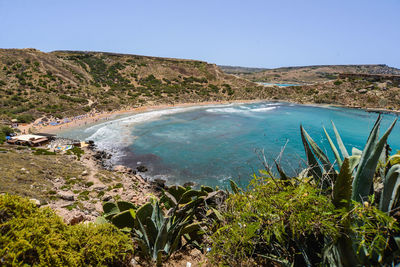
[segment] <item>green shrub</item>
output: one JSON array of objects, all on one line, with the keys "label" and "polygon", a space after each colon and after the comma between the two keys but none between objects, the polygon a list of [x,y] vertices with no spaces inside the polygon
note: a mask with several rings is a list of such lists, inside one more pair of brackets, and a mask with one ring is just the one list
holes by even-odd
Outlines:
[{"label": "green shrub", "polygon": [[8,136],[15,131],[13,129],[9,127],[4,125],[0,125],[0,144],[4,143],[6,140],[6,136]]},{"label": "green shrub", "polygon": [[17,117],[18,122],[23,123],[29,123],[33,121],[34,119],[34,117],[30,114],[22,114],[18,116]]},{"label": "green shrub", "polygon": [[78,157],[78,159],[79,161],[81,157],[84,153],[84,151],[80,148],[76,146],[73,147],[73,148],[67,151],[67,154],[71,154],[72,153]]},{"label": "green shrub", "polygon": [[[318,190],[307,183],[292,184],[288,181],[275,180],[271,178],[256,178],[251,181],[247,191],[241,192],[237,189],[237,193],[230,195],[226,202],[226,206],[222,213],[224,220],[219,228],[211,237],[213,246],[210,254],[212,262],[238,266],[242,264],[246,265],[253,261],[263,264],[289,263],[305,264],[300,257],[303,250],[312,260],[312,264],[319,264],[320,258],[316,255],[322,251],[324,244],[324,238],[333,239],[339,235],[337,216],[335,209],[329,198],[319,194]],[[312,247],[307,246],[312,243]]]},{"label": "green shrub", "polygon": [[47,150],[48,149],[37,149],[32,153],[35,155],[56,155],[56,152],[52,152]]},{"label": "green shrub", "polygon": [[334,85],[338,86],[342,84],[343,82],[340,80],[336,80],[334,83]]},{"label": "green shrub", "polygon": [[108,266],[112,265],[116,266],[127,265],[132,257],[133,250],[130,238],[121,232],[115,227],[110,224],[97,225],[92,223],[69,226],[63,223],[62,219],[55,214],[50,208],[39,208],[27,199],[18,196],[6,195],[0,195],[0,261],[3,266],[26,265],[49,266]]}]

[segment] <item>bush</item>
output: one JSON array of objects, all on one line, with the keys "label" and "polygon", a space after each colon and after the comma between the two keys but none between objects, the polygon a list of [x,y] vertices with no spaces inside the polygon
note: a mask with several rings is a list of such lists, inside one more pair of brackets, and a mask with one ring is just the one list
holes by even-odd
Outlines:
[{"label": "bush", "polygon": [[30,114],[22,114],[18,116],[17,117],[18,122],[23,123],[29,123],[33,121],[34,119],[34,117]]},{"label": "bush", "polygon": [[76,146],[74,146],[74,147],[66,152],[68,153],[66,154],[71,155],[72,153],[77,156],[77,157],[79,161],[81,157],[84,153],[84,151],[80,148]]},{"label": "bush", "polygon": [[64,224],[61,218],[56,215],[50,208],[39,208],[27,199],[18,196],[6,195],[0,195],[0,259],[1,265],[7,266],[16,265],[61,266],[97,266],[112,265],[116,266],[127,265],[132,257],[133,249],[131,243],[130,238],[110,224],[97,225],[90,223],[86,225],[82,224],[71,226]]},{"label": "bush", "polygon": [[336,80],[334,83],[334,85],[338,86],[342,84],[343,82],[339,80]]},{"label": "bush", "polygon": [[328,198],[319,194],[317,189],[306,183],[295,185],[287,181],[281,181],[270,178],[256,178],[251,181],[247,191],[231,195],[227,200],[225,210],[221,212],[224,219],[221,227],[211,237],[213,246],[210,255],[213,262],[237,266],[242,264],[247,265],[256,260],[257,264],[274,265],[278,263],[290,263],[305,264],[301,257],[303,251],[308,254],[313,264],[320,264],[320,258],[317,254],[322,252],[324,244],[324,238],[334,238],[339,235],[337,216],[333,205]]},{"label": "bush", "polygon": [[4,143],[6,140],[6,136],[8,136],[15,131],[11,128],[7,126],[1,125],[0,126],[0,144]]},{"label": "bush", "polygon": [[35,152],[32,154],[37,155],[56,155],[56,152],[52,152],[47,150],[48,149],[35,149]]}]

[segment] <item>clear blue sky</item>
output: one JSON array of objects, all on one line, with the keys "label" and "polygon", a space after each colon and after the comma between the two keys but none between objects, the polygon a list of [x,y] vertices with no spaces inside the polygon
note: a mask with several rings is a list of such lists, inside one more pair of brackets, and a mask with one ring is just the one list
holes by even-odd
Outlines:
[{"label": "clear blue sky", "polygon": [[400,0],[278,0],[274,1],[260,0],[192,0],[120,0],[0,0],[0,48],[36,48],[43,51],[64,50],[82,50],[105,51],[167,57],[198,59],[218,64],[257,67],[270,67],[325,64],[356,64],[381,63],[400,68]]}]

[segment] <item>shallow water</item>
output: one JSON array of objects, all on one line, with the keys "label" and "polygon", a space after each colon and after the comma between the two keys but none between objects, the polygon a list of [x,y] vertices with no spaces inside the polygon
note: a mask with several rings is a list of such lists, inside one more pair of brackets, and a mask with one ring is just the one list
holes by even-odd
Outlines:
[{"label": "shallow water", "polygon": [[[283,146],[287,143],[281,162],[287,172],[293,174],[300,170],[300,166],[305,157],[298,127],[302,124],[315,141],[334,159],[321,126],[326,127],[332,138],[334,137],[330,121],[334,121],[349,151],[353,146],[361,150],[378,115],[360,110],[330,107],[321,107],[278,103],[264,102],[249,104],[237,104],[168,109],[127,116],[116,120],[95,125],[85,129],[77,129],[63,133],[64,136],[95,141],[101,149],[110,150],[114,155],[113,160],[115,164],[123,164],[133,167],[143,164],[150,168],[146,176],[163,178],[172,184],[190,182],[212,185],[226,185],[231,178],[246,186],[252,175],[263,168],[259,151],[263,149],[267,162],[271,163],[279,154]],[[396,125],[389,139],[394,153],[400,146],[400,126]],[[382,125],[382,133],[397,115],[385,114]]]}]

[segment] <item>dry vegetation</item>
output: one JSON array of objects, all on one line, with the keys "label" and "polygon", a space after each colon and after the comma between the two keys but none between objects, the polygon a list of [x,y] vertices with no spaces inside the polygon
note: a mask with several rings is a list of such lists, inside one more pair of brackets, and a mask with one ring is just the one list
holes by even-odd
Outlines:
[{"label": "dry vegetation", "polygon": [[117,54],[92,52],[81,52],[59,51],[46,53],[33,49],[0,49],[0,113],[3,117],[14,118],[24,114],[31,114],[35,117],[43,115],[50,115],[61,117],[85,113],[94,110],[113,110],[121,108],[135,107],[147,104],[166,104],[192,102],[263,98],[262,88],[254,83],[224,73],[215,65],[200,61],[162,58]]},{"label": "dry vegetation", "polygon": [[220,66],[222,70],[227,73],[236,75],[243,78],[253,81],[260,82],[300,84],[305,84],[330,81],[336,79],[340,73],[377,74],[383,74],[400,75],[400,70],[395,68],[389,67],[385,65],[324,65],[320,66],[289,67],[287,67],[272,69],[248,68],[224,66]]}]

